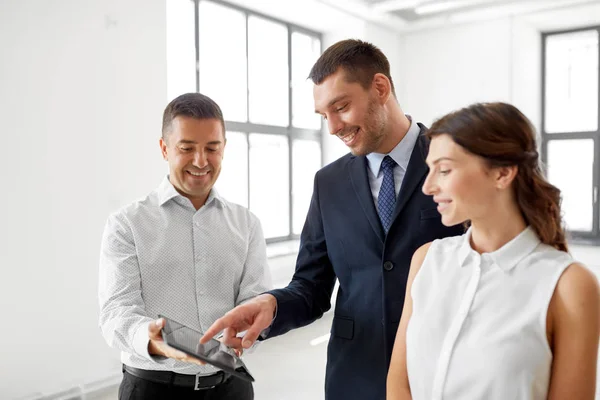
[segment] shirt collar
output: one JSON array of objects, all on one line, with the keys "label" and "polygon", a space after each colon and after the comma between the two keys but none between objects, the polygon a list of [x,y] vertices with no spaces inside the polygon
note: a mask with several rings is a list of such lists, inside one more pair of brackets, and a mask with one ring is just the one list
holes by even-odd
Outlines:
[{"label": "shirt collar", "polygon": [[[499,249],[490,253],[482,253],[487,256],[501,269],[507,273],[512,269],[523,259],[533,251],[541,242],[533,227],[529,226],[514,238]],[[459,250],[459,262],[461,267],[465,265],[466,260],[470,253],[478,255],[471,247],[470,242],[472,227],[469,227],[468,231],[463,237],[463,241]]]},{"label": "shirt collar", "polygon": [[407,170],[408,164],[417,139],[420,133],[420,129],[417,123],[413,121],[411,117],[407,116],[411,123],[410,127],[405,136],[389,154],[375,153],[370,153],[366,156],[367,158],[369,167],[376,178],[378,176],[381,164],[385,156],[388,155],[405,171]]},{"label": "shirt collar", "polygon": [[[186,197],[181,195],[173,186],[169,179],[169,175],[167,175],[162,181],[157,190],[159,205],[161,206],[168,202],[169,200],[177,198],[185,199],[188,203],[192,204]],[[227,204],[214,187],[213,187],[210,192],[205,204],[206,205],[210,204],[214,199],[223,205]]]}]

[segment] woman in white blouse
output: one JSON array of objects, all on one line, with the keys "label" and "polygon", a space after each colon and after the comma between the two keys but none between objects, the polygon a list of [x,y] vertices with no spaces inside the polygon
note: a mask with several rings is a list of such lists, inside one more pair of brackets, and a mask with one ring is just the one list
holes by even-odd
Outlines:
[{"label": "woman in white blouse", "polygon": [[600,293],[597,280],[593,274],[569,255],[561,220],[560,191],[546,181],[540,168],[534,131],[528,119],[513,106],[502,103],[474,104],[448,115],[434,123],[427,135],[432,139],[426,163],[431,167],[422,191],[433,196],[446,226],[468,222],[469,228],[465,235],[435,241],[419,248],[413,256],[403,311],[395,343],[387,381],[387,400],[455,400],[484,399],[489,400],[594,399],[597,359],[600,331]]}]

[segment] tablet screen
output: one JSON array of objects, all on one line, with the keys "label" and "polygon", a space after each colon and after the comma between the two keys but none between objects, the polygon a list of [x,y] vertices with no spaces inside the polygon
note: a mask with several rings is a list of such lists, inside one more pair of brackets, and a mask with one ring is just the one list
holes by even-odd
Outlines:
[{"label": "tablet screen", "polygon": [[198,343],[203,334],[199,332],[164,316],[159,316],[165,319],[165,326],[163,329],[163,338],[168,345],[188,354],[196,357],[225,371],[233,374],[243,379],[254,381],[252,377],[247,371],[241,359],[239,359],[233,350],[213,338],[205,344]]}]

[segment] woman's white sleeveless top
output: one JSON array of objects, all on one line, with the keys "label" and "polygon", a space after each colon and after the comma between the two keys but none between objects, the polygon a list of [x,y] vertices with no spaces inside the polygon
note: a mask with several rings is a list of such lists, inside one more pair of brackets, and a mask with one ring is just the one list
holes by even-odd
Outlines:
[{"label": "woman's white sleeveless top", "polygon": [[496,252],[479,254],[470,247],[470,229],[465,235],[433,241],[412,286],[413,313],[408,326],[406,339],[408,376],[413,400],[467,400],[471,399],[502,400],[542,400],[547,398],[551,370],[552,354],[547,340],[546,327],[547,310],[556,285],[562,273],[573,261],[570,255],[541,243],[533,228],[529,227]]}]

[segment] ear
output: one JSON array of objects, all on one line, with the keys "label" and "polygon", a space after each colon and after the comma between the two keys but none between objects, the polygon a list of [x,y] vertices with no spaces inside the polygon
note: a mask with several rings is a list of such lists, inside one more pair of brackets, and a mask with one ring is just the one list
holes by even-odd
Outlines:
[{"label": "ear", "polygon": [[499,167],[496,170],[496,174],[495,178],[496,182],[496,189],[503,190],[509,187],[515,178],[518,172],[518,166],[514,165],[513,166]]},{"label": "ear", "polygon": [[167,145],[165,140],[161,137],[159,141],[159,143],[161,150],[162,155],[164,160],[167,161],[168,161],[167,149]]},{"label": "ear", "polygon": [[376,73],[374,76],[372,86],[377,94],[377,98],[380,100],[381,104],[385,104],[389,98],[391,94],[391,83],[389,79],[384,74],[380,73]]}]

